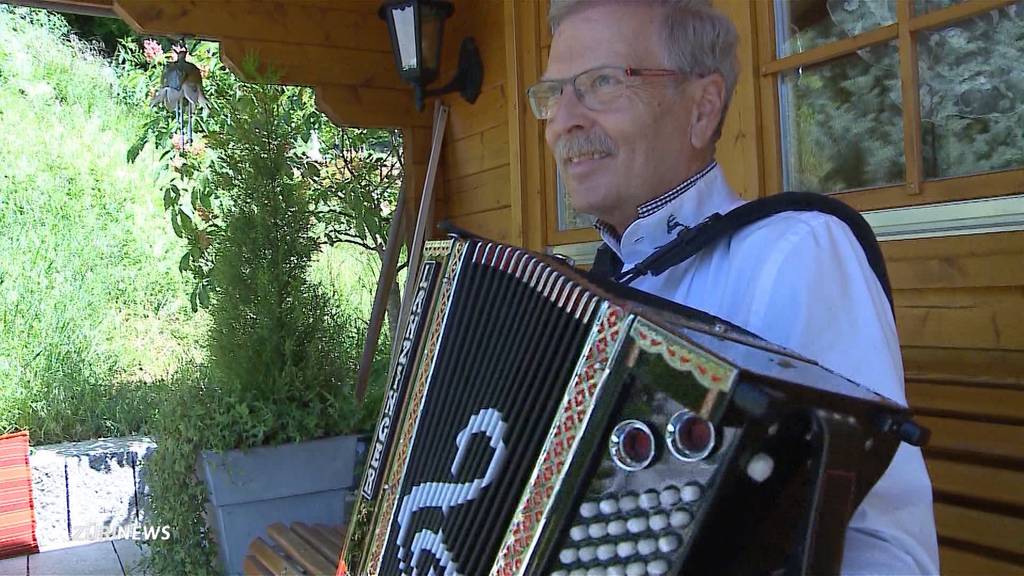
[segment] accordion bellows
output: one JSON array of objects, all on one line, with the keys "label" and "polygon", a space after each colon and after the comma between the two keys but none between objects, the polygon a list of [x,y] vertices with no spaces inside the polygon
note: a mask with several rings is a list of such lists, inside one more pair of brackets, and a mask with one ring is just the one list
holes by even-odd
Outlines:
[{"label": "accordion bellows", "polygon": [[708,315],[613,286],[597,285],[560,260],[477,239],[430,242],[392,366],[382,413],[370,450],[339,571],[359,575],[578,575],[823,573],[838,572],[845,527],[856,506],[889,464],[910,416],[904,408],[803,358]]}]

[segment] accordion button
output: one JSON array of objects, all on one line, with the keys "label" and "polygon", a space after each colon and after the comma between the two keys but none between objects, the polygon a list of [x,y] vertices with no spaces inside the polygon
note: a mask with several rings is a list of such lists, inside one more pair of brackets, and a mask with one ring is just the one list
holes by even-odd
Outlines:
[{"label": "accordion button", "polygon": [[607,567],[607,576],[626,576],[626,570],[625,566],[619,565],[615,565]]},{"label": "accordion button", "polygon": [[606,561],[616,556],[616,545],[611,543],[601,545],[597,547],[597,556],[598,560],[602,561]]},{"label": "accordion button", "polygon": [[629,494],[619,498],[619,507],[621,511],[627,513],[632,511],[636,509],[638,505],[638,499],[635,495]]},{"label": "accordion button", "polygon": [[651,530],[658,531],[662,530],[669,526],[669,517],[665,514],[653,514],[649,519],[649,525]]},{"label": "accordion button", "polygon": [[675,487],[670,487],[661,491],[659,495],[659,499],[662,506],[668,508],[672,507],[680,501],[681,497],[679,489]]},{"label": "accordion button", "polygon": [[619,536],[625,534],[627,531],[626,521],[622,520],[614,520],[608,523],[608,534],[612,536]]},{"label": "accordion button", "polygon": [[599,506],[597,502],[589,501],[583,503],[580,508],[580,515],[584,518],[591,518],[597,515],[599,511]]},{"label": "accordion button", "polygon": [[616,552],[619,557],[625,559],[635,555],[637,551],[635,542],[631,541],[621,541],[616,546]]},{"label": "accordion button", "polygon": [[681,497],[682,501],[687,503],[694,502],[700,499],[702,490],[700,485],[695,483],[690,483],[683,487],[681,493]]},{"label": "accordion button", "polygon": [[658,541],[658,548],[661,552],[666,553],[672,552],[678,548],[680,543],[679,537],[673,534],[670,534],[659,537]]},{"label": "accordion button", "polygon": [[648,519],[645,517],[635,517],[629,519],[627,522],[627,528],[630,533],[635,534],[646,531],[648,527]]},{"label": "accordion button", "polygon": [[627,576],[645,576],[647,572],[646,569],[646,564],[643,562],[634,562],[627,565],[626,570]]},{"label": "accordion button", "polygon": [[579,568],[574,570],[569,573],[569,576],[586,576],[587,572],[588,571],[582,568]]},{"label": "accordion button", "polygon": [[655,576],[659,576],[668,572],[669,566],[667,560],[660,559],[648,563],[646,567],[647,569],[647,573]]},{"label": "accordion button", "polygon": [[559,559],[562,563],[567,565],[575,562],[578,558],[578,554],[576,548],[568,548],[562,550],[559,555]]},{"label": "accordion button", "polygon": [[692,520],[692,514],[687,510],[681,509],[672,511],[669,518],[670,525],[674,528],[684,528],[689,525]]},{"label": "accordion button", "polygon": [[569,573],[565,570],[558,570],[551,572],[550,576],[569,576]]},{"label": "accordion button", "polygon": [[587,576],[607,576],[607,570],[603,567],[598,566],[596,567],[592,567],[586,571]]},{"label": "accordion button", "polygon": [[640,495],[639,499],[639,503],[642,508],[646,510],[651,510],[659,506],[659,496],[657,492],[651,491],[647,491]]},{"label": "accordion button", "polygon": [[613,498],[609,498],[601,501],[599,505],[600,512],[604,515],[608,515],[615,514],[619,509],[619,504],[617,500]]},{"label": "accordion button", "polygon": [[580,548],[578,552],[579,560],[583,562],[589,562],[595,559],[596,555],[596,548],[593,546],[585,546]]},{"label": "accordion button", "polygon": [[646,538],[638,541],[637,545],[637,549],[640,554],[645,556],[653,553],[657,551],[657,541],[652,538]]},{"label": "accordion button", "polygon": [[602,522],[598,522],[588,526],[588,533],[591,538],[598,539],[605,537],[607,534],[607,525]]},{"label": "accordion button", "polygon": [[580,541],[587,538],[588,532],[586,525],[575,525],[570,530],[570,538],[574,541]]}]

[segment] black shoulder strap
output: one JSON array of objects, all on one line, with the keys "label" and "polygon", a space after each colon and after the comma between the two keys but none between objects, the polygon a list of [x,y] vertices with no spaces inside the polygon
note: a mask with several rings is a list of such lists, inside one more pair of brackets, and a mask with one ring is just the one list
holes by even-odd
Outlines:
[{"label": "black shoulder strap", "polygon": [[[812,211],[825,213],[841,220],[848,226],[861,246],[868,262],[882,287],[892,310],[892,299],[891,288],[883,256],[871,227],[857,211],[842,202],[822,194],[801,192],[786,192],[749,202],[723,215],[715,213],[698,225],[683,231],[675,238],[629,270],[606,275],[616,281],[628,284],[640,277],[648,274],[659,276],[670,268],[684,262],[708,246],[759,220],[787,211]],[[618,260],[617,256],[607,246],[603,245],[598,251],[599,257],[602,249]],[[594,270],[595,275],[600,275],[606,269]],[[595,257],[595,269],[599,261]]]}]

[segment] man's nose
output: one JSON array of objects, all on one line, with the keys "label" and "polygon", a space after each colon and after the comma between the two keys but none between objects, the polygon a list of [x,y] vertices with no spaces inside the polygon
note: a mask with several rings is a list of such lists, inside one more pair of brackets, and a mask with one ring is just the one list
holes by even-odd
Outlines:
[{"label": "man's nose", "polygon": [[586,128],[590,120],[590,113],[582,103],[571,85],[566,85],[556,107],[553,115],[548,119],[546,130],[548,134],[554,136],[556,140],[558,136],[569,132],[575,128]]}]

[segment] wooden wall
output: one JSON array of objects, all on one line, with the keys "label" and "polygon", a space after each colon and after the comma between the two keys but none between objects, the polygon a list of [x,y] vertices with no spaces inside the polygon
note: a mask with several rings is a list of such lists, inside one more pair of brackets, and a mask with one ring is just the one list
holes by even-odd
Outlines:
[{"label": "wooden wall", "polygon": [[925,453],[933,484],[943,574],[1024,574],[1024,232],[1016,232],[882,243],[894,289],[898,328],[903,348],[908,398],[923,424],[933,429],[933,438]]}]

